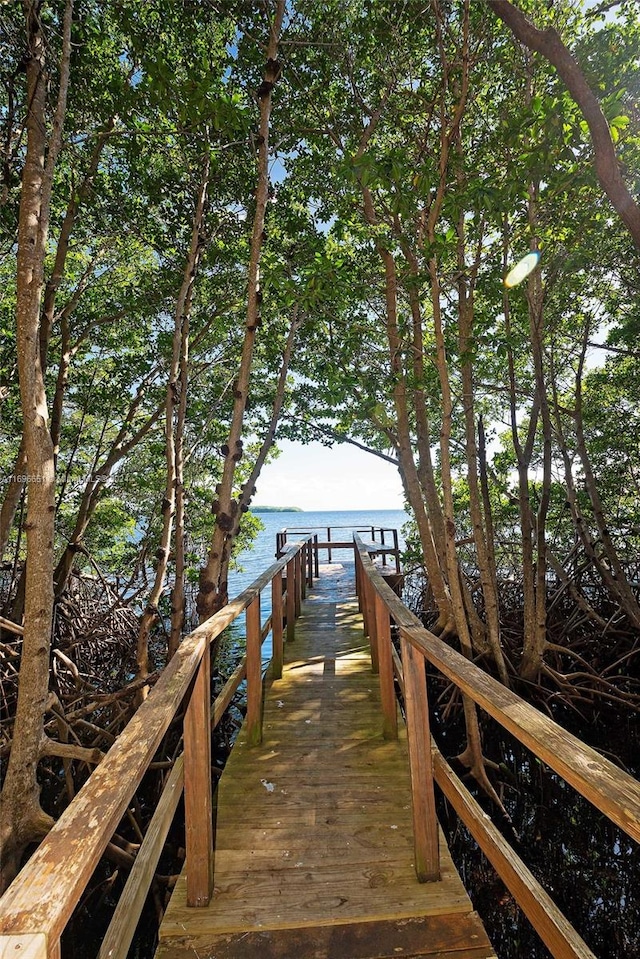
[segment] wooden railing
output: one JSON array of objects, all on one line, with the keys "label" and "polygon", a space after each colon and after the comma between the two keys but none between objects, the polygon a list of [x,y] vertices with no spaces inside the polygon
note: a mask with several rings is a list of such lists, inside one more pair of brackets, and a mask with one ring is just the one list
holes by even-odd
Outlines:
[{"label": "wooden railing", "polygon": [[[273,648],[272,668],[277,676],[282,671],[283,619],[290,639],[307,585],[314,577],[309,535],[287,545],[286,552],[239,596],[186,637],[151,692],[93,773],[0,900],[0,959],[53,959],[60,956],[60,937],[170,725],[184,701],[184,752],[171,771],[101,948],[98,959],[125,959],[179,800],[184,789],[186,840],[187,900],[191,906],[205,906],[212,893],[212,837],[211,736],[243,679],[247,679],[247,719],[249,740],[258,744],[262,734],[262,642],[271,631]],[[246,609],[246,655],[212,705],[210,684],[211,644]],[[260,616],[260,596],[270,585],[272,593],[272,614],[263,625]],[[286,576],[286,593],[283,588],[283,571]]]},{"label": "wooden railing", "polygon": [[[373,666],[379,672],[385,736],[396,736],[395,674],[403,691],[410,759],[417,871],[421,880],[437,877],[437,826],[433,793],[434,780],[461,818],[551,953],[558,959],[595,959],[591,951],[475,800],[430,739],[425,665],[428,661],[523,744],[636,841],[640,841],[640,783],[529,704],[427,630],[393,592],[372,563],[366,545],[356,536],[356,581],[366,631],[371,640]],[[398,627],[401,651],[400,657],[391,641],[391,622]]]},{"label": "wooden railing", "polygon": [[349,526],[318,526],[283,528],[276,535],[276,555],[280,556],[291,536],[298,538],[302,535],[311,534],[316,577],[318,573],[319,553],[326,550],[327,562],[332,562],[334,551],[342,549],[355,550],[354,535],[364,534],[370,537],[370,542],[367,547],[370,555],[382,556],[382,562],[386,565],[388,555],[393,558],[396,573],[400,573],[400,555],[398,529],[372,525],[359,527]]}]

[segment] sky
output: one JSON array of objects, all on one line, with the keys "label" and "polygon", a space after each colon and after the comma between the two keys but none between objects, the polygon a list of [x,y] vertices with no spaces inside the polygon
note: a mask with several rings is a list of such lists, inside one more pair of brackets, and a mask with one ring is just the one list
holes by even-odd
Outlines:
[{"label": "sky", "polygon": [[404,501],[401,483],[397,470],[392,464],[347,444],[343,444],[328,448],[315,441],[306,445],[282,439],[277,443],[282,452],[277,459],[264,467],[257,483],[254,504],[260,506],[291,506],[306,510],[324,510],[403,509]]}]

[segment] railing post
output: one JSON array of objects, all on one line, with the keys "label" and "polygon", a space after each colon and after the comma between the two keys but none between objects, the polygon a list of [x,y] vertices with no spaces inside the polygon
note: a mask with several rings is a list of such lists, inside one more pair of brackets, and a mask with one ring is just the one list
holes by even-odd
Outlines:
[{"label": "railing post", "polygon": [[[327,549],[328,563],[331,563],[332,559],[332,553],[330,545]],[[327,527],[327,542],[330,543],[331,541],[331,527]]]},{"label": "railing post", "polygon": [[301,611],[302,595],[302,583],[303,579],[302,572],[302,557],[300,549],[296,554],[294,561],[294,577],[293,581],[295,602],[295,619],[299,616]]},{"label": "railing post", "polygon": [[318,544],[319,538],[317,533],[314,536],[315,549],[314,547],[314,561],[315,577],[318,578],[319,576],[319,553]]},{"label": "railing post", "polygon": [[246,646],[247,668],[247,712],[246,716],[247,730],[247,741],[249,745],[259,745],[262,739],[262,680],[261,647],[260,598],[259,593],[246,610]]},{"label": "railing post", "polygon": [[300,580],[299,585],[301,600],[306,599],[307,583],[307,554],[306,547],[303,546],[300,550],[299,555],[300,558],[299,571]]},{"label": "railing post", "polygon": [[397,739],[398,735],[397,706],[395,692],[393,663],[391,641],[390,616],[384,600],[374,590],[374,612],[377,647],[381,701],[383,713],[383,735],[385,739]]},{"label": "railing post", "polygon": [[278,572],[274,577],[271,584],[272,590],[272,671],[274,679],[280,679],[282,676],[283,662],[283,581],[281,572]]},{"label": "railing post", "polygon": [[308,576],[307,583],[309,588],[313,588],[314,570],[314,562],[312,541],[309,540],[306,547],[307,563],[307,570]]},{"label": "railing post", "polygon": [[286,582],[287,586],[286,593],[286,610],[287,632],[287,641],[290,642],[294,640],[295,636],[295,609],[296,605],[295,598],[295,587],[294,583],[295,577],[295,560],[293,559],[286,564]]},{"label": "railing post", "polygon": [[393,533],[394,547],[395,557],[396,573],[400,573],[400,561],[399,548],[398,533],[397,529],[393,529]]},{"label": "railing post", "polygon": [[364,626],[364,632],[365,636],[370,636],[369,609],[369,578],[363,560],[361,564],[360,577],[361,610]]},{"label": "railing post", "polygon": [[212,857],[213,840],[211,778],[211,656],[209,643],[207,642],[196,676],[185,715],[184,726],[184,795],[186,838],[187,906],[202,907],[208,905],[211,897],[213,882]]},{"label": "railing post", "polygon": [[378,635],[376,631],[376,618],[374,602],[375,590],[366,570],[362,569],[362,576],[364,607],[362,611],[362,616],[365,626],[365,632],[369,639],[369,645],[371,649],[371,671],[376,674],[380,669],[378,658]]},{"label": "railing post", "polygon": [[435,881],[440,878],[438,831],[433,783],[433,773],[428,708],[425,661],[423,656],[406,639],[401,628],[401,645],[404,681],[404,692],[410,766],[416,875],[420,882]]}]

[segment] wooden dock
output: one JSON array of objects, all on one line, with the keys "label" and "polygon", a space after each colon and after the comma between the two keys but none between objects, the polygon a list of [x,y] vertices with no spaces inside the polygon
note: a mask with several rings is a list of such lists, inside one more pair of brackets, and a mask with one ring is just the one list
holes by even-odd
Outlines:
[{"label": "wooden dock", "polygon": [[427,956],[454,959],[487,959],[495,955],[440,836],[441,880],[420,884],[415,877],[407,742],[402,724],[398,740],[384,741],[378,677],[372,673],[370,653],[354,593],[353,566],[325,565],[304,603],[294,642],[287,645],[282,680],[267,678],[262,745],[249,747],[241,734],[220,781],[215,812],[214,895],[208,908],[187,908],[185,874],[180,877],[163,921],[156,959],[276,959],[374,959]]}]

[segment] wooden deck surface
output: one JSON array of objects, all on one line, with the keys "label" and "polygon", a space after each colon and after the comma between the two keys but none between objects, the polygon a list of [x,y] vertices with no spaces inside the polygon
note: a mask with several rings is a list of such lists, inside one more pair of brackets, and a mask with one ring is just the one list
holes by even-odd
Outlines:
[{"label": "wooden deck surface", "polygon": [[495,955],[457,874],[441,836],[441,882],[420,884],[415,879],[407,750],[404,734],[395,742],[384,741],[378,688],[354,595],[353,568],[336,563],[321,568],[321,575],[308,595],[296,627],[296,640],[286,647],[283,679],[273,682],[267,677],[263,741],[260,747],[248,747],[241,737],[232,752],[219,785],[215,816],[214,895],[208,908],[186,908],[184,874],[179,880],[162,923],[156,959],[283,959],[373,959],[426,956],[456,959],[486,959]]}]

